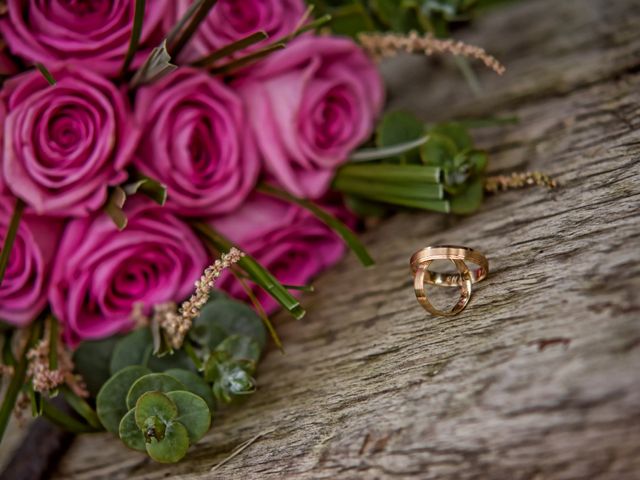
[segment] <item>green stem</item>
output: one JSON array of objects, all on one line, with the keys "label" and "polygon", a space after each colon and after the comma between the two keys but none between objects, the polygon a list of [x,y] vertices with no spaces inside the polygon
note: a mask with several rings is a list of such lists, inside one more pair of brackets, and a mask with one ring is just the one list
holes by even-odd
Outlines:
[{"label": "green stem", "polygon": [[[268,293],[295,318],[299,319],[303,318],[306,312],[301,306],[298,300],[289,293],[272,274],[261,265],[251,255],[247,254],[241,258],[238,264],[250,277]],[[192,225],[215,249],[221,252],[227,252],[234,247],[233,243],[204,223],[198,222],[193,222]]]},{"label": "green stem", "polygon": [[258,31],[246,37],[231,43],[194,62],[193,65],[199,67],[206,67],[211,65],[217,61],[230,55],[238,51],[243,50],[248,47],[268,38],[267,32],[262,31]]},{"label": "green stem", "polygon": [[345,176],[367,180],[377,180],[387,183],[403,183],[407,182],[416,183],[431,183],[436,184],[442,182],[442,170],[438,167],[419,165],[372,164],[346,164],[339,169],[335,178],[347,177]]},{"label": "green stem", "polygon": [[284,287],[289,290],[294,290],[306,292],[311,293],[315,292],[315,289],[313,285],[291,285],[283,284]]},{"label": "green stem", "polygon": [[50,86],[56,85],[56,81],[52,75],[46,67],[41,63],[38,62],[34,64],[36,67],[44,77],[46,79]]},{"label": "green stem", "polygon": [[129,45],[121,71],[121,76],[125,75],[137,51],[142,30],[145,10],[146,0],[136,0],[135,2],[133,23]]},{"label": "green stem", "polygon": [[28,350],[37,342],[40,337],[42,322],[36,321],[29,327],[29,337],[24,349],[15,364],[13,376],[6,390],[2,404],[0,407],[0,442],[1,442],[12,411],[14,407],[19,393],[25,382],[27,368],[28,364],[27,355]]},{"label": "green stem", "polygon": [[358,195],[358,197],[374,201],[391,205],[412,208],[433,211],[443,213],[450,213],[450,202],[446,200],[424,200],[400,197],[396,197],[391,195],[377,195],[374,197],[362,197]]},{"label": "green stem", "polygon": [[442,200],[444,197],[444,187],[440,184],[389,184],[373,182],[369,180],[363,180],[346,177],[339,177],[335,179],[333,186],[336,190],[346,193],[358,195],[369,198],[373,198],[379,195],[388,195],[412,199],[429,200]]},{"label": "green stem", "polygon": [[18,230],[20,221],[24,210],[25,204],[22,200],[18,198],[16,200],[12,216],[4,239],[4,243],[1,251],[0,252],[0,285],[1,285],[7,268],[11,252]]},{"label": "green stem", "polygon": [[212,74],[221,75],[225,75],[230,73],[253,62],[263,58],[276,51],[285,48],[285,43],[276,43],[245,56],[229,62],[219,67],[215,67],[210,70]]},{"label": "green stem", "polygon": [[198,371],[202,371],[203,367],[202,361],[198,356],[190,340],[186,338],[183,344],[183,348],[192,361]]},{"label": "green stem", "polygon": [[375,263],[365,247],[354,232],[334,216],[311,201],[295,197],[284,191],[274,187],[264,184],[257,186],[257,191],[300,206],[313,214],[342,238],[349,248],[353,251],[364,266],[370,266]]},{"label": "green stem", "polygon": [[58,368],[58,349],[59,333],[58,322],[52,315],[48,315],[46,320],[49,330],[49,369],[53,371]]},{"label": "green stem", "polygon": [[193,35],[197,30],[200,24],[206,17],[218,0],[204,0],[191,19],[191,20],[184,30],[178,37],[174,44],[171,47],[170,54],[173,59],[177,58],[182,50],[187,44]]},{"label": "green stem", "polygon": [[87,421],[90,426],[96,429],[102,429],[101,423],[94,409],[90,406],[88,402],[73,392],[67,385],[61,387],[61,390],[67,403],[81,416]]},{"label": "green stem", "polygon": [[44,418],[46,418],[53,423],[66,430],[75,433],[86,433],[97,432],[99,430],[89,425],[87,425],[72,417],[56,407],[44,399],[42,407],[42,414]]}]

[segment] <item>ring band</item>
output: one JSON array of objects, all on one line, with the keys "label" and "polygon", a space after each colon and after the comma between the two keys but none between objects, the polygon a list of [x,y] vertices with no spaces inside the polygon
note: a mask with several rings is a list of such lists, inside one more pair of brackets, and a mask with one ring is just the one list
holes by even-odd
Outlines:
[{"label": "ring band", "polygon": [[[451,260],[456,259],[475,264],[477,268],[469,269],[472,283],[476,283],[485,279],[489,271],[488,261],[483,254],[471,248],[459,246],[435,246],[421,249],[412,256],[410,262],[412,271],[415,276],[419,266],[428,260]],[[424,282],[440,286],[455,287],[460,285],[462,280],[460,273],[446,273],[434,272],[427,270],[424,275]]]},{"label": "ring band", "polygon": [[434,315],[448,317],[456,315],[462,311],[468,303],[471,297],[472,282],[471,277],[471,273],[464,261],[457,259],[448,259],[455,265],[459,272],[458,278],[464,280],[459,282],[461,293],[460,298],[454,307],[449,312],[437,309],[430,303],[424,290],[424,284],[426,276],[429,272],[428,268],[434,259],[428,259],[420,264],[415,272],[414,283],[414,288],[416,297],[425,310]]}]

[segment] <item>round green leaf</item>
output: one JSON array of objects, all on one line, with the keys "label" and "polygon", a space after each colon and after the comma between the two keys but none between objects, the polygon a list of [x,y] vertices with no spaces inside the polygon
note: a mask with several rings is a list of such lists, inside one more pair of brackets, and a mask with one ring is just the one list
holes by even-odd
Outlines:
[{"label": "round green leaf", "polygon": [[423,162],[427,165],[435,166],[443,168],[449,168],[458,150],[454,141],[447,136],[437,133],[430,133],[428,141],[421,146],[420,153]]},{"label": "round green leaf", "polygon": [[226,352],[235,360],[248,360],[252,362],[257,363],[260,357],[261,351],[260,347],[252,338],[242,335],[231,335],[216,347],[216,351],[221,352]]},{"label": "round green leaf", "polygon": [[154,391],[159,392],[167,392],[177,390],[183,390],[187,389],[184,385],[173,377],[160,373],[150,373],[136,380],[131,386],[126,397],[126,404],[129,409],[134,407],[139,398],[145,393]]},{"label": "round green leaf", "polygon": [[228,336],[235,334],[245,335],[254,339],[262,350],[266,343],[267,333],[262,321],[252,308],[244,303],[234,300],[222,298],[205,304],[200,315],[195,321],[190,333],[191,338],[201,345],[213,349]]},{"label": "round green leaf", "polygon": [[184,457],[189,447],[189,437],[187,429],[181,424],[176,422],[170,422],[166,427],[163,440],[159,440],[152,438],[149,443],[145,443],[147,452],[152,459],[161,463],[175,463]]},{"label": "round green leaf", "polygon": [[195,443],[206,434],[209,429],[211,421],[210,409],[205,401],[200,397],[190,392],[182,391],[173,391],[166,394],[175,404],[178,410],[178,415],[173,422],[179,422],[186,428],[191,444]]},{"label": "round green leaf", "polygon": [[118,341],[113,350],[110,366],[110,370],[112,375],[125,367],[133,365],[145,365],[145,361],[152,345],[152,337],[149,328],[141,328],[130,333]]},{"label": "round green leaf", "polygon": [[473,213],[480,208],[484,197],[484,183],[482,178],[478,177],[471,181],[464,191],[454,196],[451,200],[451,213],[458,214],[464,215]]},{"label": "round green leaf", "polygon": [[463,150],[471,148],[473,144],[473,141],[466,128],[458,123],[452,122],[448,123],[444,123],[434,126],[430,131],[430,133],[435,133],[443,135],[447,137],[454,142],[458,150]]},{"label": "round green leaf", "polygon": [[210,387],[201,376],[193,372],[181,369],[171,369],[165,371],[164,374],[171,376],[184,384],[187,390],[197,395],[203,399],[212,411],[215,409],[215,402]]},{"label": "round green leaf", "polygon": [[98,416],[105,429],[111,433],[118,434],[120,421],[129,410],[126,403],[127,393],[136,380],[151,372],[147,368],[140,366],[131,366],[123,369],[114,375],[103,385],[98,394],[96,400],[96,408]]},{"label": "round green leaf", "polygon": [[126,446],[132,449],[140,451],[146,451],[145,439],[142,431],[136,423],[135,416],[135,409],[131,409],[122,419],[119,426],[119,434],[120,438]]},{"label": "round green leaf", "polygon": [[102,386],[111,377],[110,366],[110,362],[114,348],[121,337],[112,336],[106,339],[95,341],[85,341],[80,344],[73,354],[73,360],[75,369],[83,378],[92,397],[95,397]]},{"label": "round green leaf", "polygon": [[178,408],[174,402],[166,395],[157,391],[148,391],[139,397],[134,408],[135,414],[135,421],[139,428],[144,428],[146,420],[150,417],[157,417],[166,424],[171,420],[176,418],[178,414]]},{"label": "round green leaf", "polygon": [[182,350],[174,350],[173,352],[160,357],[151,354],[147,362],[148,368],[155,372],[163,372],[168,369],[191,369],[195,370],[193,363],[187,354]]}]

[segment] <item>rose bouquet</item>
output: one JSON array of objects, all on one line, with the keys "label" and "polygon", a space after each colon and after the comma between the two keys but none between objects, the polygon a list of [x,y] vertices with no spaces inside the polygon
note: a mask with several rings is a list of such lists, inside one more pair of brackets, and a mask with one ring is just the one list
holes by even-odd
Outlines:
[{"label": "rose bouquet", "polygon": [[[405,51],[424,54],[446,52],[479,59],[501,74],[502,67],[481,49],[440,37],[449,11],[421,6],[396,7],[396,2],[318,3],[319,17],[300,0],[138,0],[79,2],[8,0],[1,5],[0,92],[0,323],[2,334],[0,368],[6,386],[0,412],[0,439],[14,406],[31,405],[32,412],[77,433],[107,429],[133,449],[145,451],[158,462],[177,462],[208,430],[213,412],[255,391],[254,371],[269,336],[281,347],[268,315],[281,307],[300,319],[305,313],[296,296],[314,276],[339,260],[348,245],[366,266],[374,262],[353,232],[359,217],[382,214],[399,207],[469,214],[481,204],[487,155],[475,148],[464,123],[427,125],[405,112],[389,112],[381,119],[385,90],[373,58]],[[335,30],[358,38],[331,35],[330,14],[336,14]],[[423,23],[396,28],[406,15]],[[374,33],[389,28],[401,33]]]}]

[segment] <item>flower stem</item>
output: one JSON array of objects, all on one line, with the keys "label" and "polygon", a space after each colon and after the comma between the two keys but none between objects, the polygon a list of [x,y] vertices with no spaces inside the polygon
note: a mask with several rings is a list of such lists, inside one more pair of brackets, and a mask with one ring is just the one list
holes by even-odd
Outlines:
[{"label": "flower stem", "polygon": [[1,285],[7,268],[11,252],[17,233],[25,205],[23,201],[18,198],[16,201],[11,219],[4,239],[4,243],[1,251],[0,252],[0,285]]},{"label": "flower stem", "polygon": [[198,371],[202,371],[203,367],[202,361],[198,356],[190,340],[186,338],[183,344],[183,348],[192,361],[194,365]]},{"label": "flower stem", "polygon": [[29,338],[15,365],[13,376],[6,390],[2,404],[0,407],[0,443],[4,434],[12,411],[16,402],[19,393],[25,382],[26,373],[28,364],[26,353],[40,338],[42,323],[36,320],[29,328]]},{"label": "flower stem", "polygon": [[54,406],[44,399],[42,407],[42,414],[44,418],[46,418],[53,423],[68,431],[75,433],[89,433],[98,431],[99,430],[89,425],[87,425],[76,419]]},{"label": "flower stem", "polygon": [[130,40],[127,52],[121,71],[121,76],[125,75],[133,59],[138,48],[139,42],[141,35],[145,9],[146,0],[136,0],[135,2],[134,17]]},{"label": "flower stem", "polygon": [[192,16],[190,21],[182,33],[178,37],[170,49],[171,58],[177,58],[182,50],[187,44],[193,35],[197,30],[200,24],[206,17],[218,0],[203,0],[200,6]]}]

